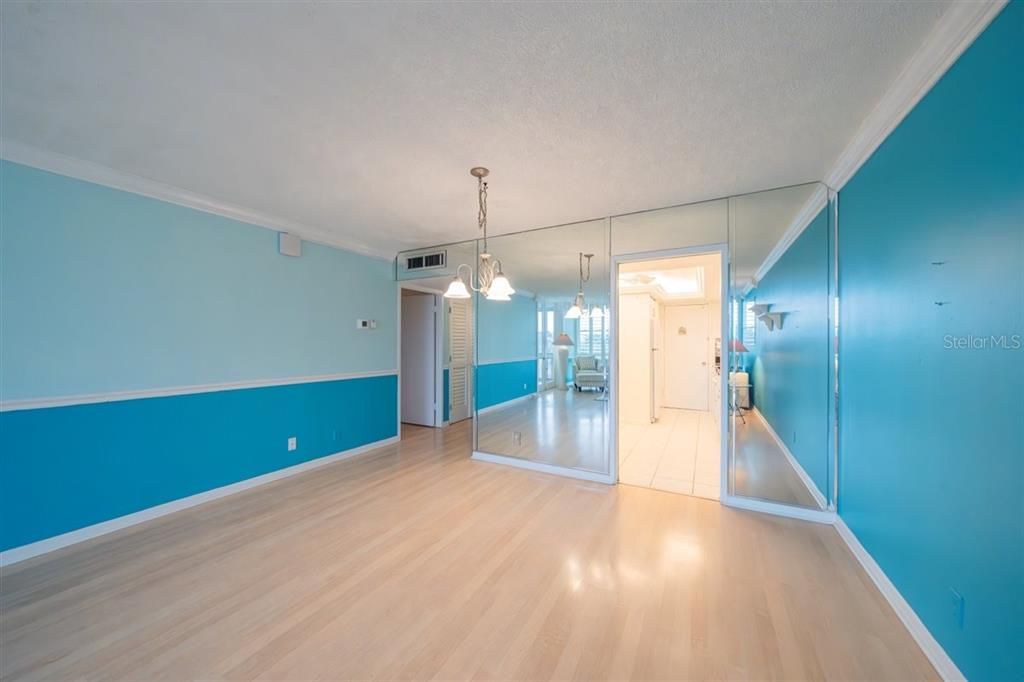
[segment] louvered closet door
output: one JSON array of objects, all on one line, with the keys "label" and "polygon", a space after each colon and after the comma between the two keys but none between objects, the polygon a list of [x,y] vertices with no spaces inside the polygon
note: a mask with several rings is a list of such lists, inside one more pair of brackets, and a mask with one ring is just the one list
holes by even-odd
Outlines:
[{"label": "louvered closet door", "polygon": [[450,343],[449,368],[450,424],[466,419],[471,416],[472,394],[473,322],[473,310],[471,300],[451,300],[449,304],[449,327]]}]

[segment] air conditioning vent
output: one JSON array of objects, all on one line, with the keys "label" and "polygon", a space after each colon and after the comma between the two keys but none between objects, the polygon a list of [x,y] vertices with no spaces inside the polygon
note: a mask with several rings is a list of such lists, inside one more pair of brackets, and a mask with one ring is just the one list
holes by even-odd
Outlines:
[{"label": "air conditioning vent", "polygon": [[406,271],[411,271],[446,267],[446,251],[439,252],[425,253],[407,257]]}]

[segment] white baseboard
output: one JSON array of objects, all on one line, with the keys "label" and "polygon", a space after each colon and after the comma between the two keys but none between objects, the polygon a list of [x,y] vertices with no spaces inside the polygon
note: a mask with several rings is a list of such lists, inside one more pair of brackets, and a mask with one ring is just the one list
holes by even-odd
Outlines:
[{"label": "white baseboard", "polygon": [[779,516],[829,525],[834,524],[837,517],[836,512],[812,509],[752,498],[740,497],[732,495],[722,495],[720,500],[722,505],[734,508]]},{"label": "white baseboard", "polygon": [[481,415],[505,408],[517,403],[536,398],[537,393],[529,393],[529,394],[483,408],[478,410],[476,414]]},{"label": "white baseboard", "polygon": [[401,436],[392,437],[329,455],[173,501],[32,543],[0,552],[0,566],[8,566],[53,551],[208,502],[359,455],[399,441]]},{"label": "white baseboard", "polygon": [[839,535],[843,540],[898,616],[943,680],[947,682],[959,682],[967,679],[920,619],[909,604],[845,523],[838,516],[834,524]]},{"label": "white baseboard", "polygon": [[609,474],[602,474],[542,463],[514,457],[489,453],[474,451],[472,455],[473,460],[481,461],[555,475],[611,485],[615,482]]},{"label": "white baseboard", "polygon": [[759,419],[785,456],[803,484],[822,510],[827,509],[828,504],[824,496],[811,478],[775,431],[768,421],[759,411],[755,405],[750,411]]}]

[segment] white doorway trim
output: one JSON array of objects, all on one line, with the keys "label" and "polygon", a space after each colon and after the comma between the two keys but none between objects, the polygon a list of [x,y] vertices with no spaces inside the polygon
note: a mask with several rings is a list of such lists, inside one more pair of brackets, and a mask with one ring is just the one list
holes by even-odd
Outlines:
[{"label": "white doorway trim", "polygon": [[618,337],[619,265],[626,263],[699,255],[718,254],[720,259],[720,289],[722,353],[721,357],[722,371],[726,372],[719,398],[720,452],[720,501],[727,505],[728,489],[728,419],[727,352],[730,329],[728,313],[729,297],[728,245],[723,242],[693,247],[635,253],[612,256],[610,271],[610,288],[611,292],[609,329],[610,347],[609,399],[610,403],[608,462],[610,482],[615,485],[618,481],[619,453],[618,433],[619,411],[618,390],[619,376]]},{"label": "white doorway trim", "polygon": [[[442,312],[443,299],[441,291],[432,288],[405,282],[400,282],[396,292],[397,298],[397,322],[396,326],[397,342],[397,357],[401,359],[402,349],[402,289],[433,295],[435,312],[434,337],[435,358],[434,367],[435,380],[434,385],[434,428],[443,426],[443,338],[444,328]],[[400,437],[402,424],[402,385],[401,362],[399,368],[396,400],[397,404],[396,412],[397,416],[396,435]]]}]

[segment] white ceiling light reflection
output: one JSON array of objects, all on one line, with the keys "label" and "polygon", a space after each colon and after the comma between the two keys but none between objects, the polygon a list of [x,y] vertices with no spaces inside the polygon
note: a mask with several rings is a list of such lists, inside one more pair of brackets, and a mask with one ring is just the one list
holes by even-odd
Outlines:
[{"label": "white ceiling light reflection", "polygon": [[582,589],[583,583],[583,574],[580,563],[575,557],[571,556],[566,559],[566,566],[568,573],[569,583],[570,589],[574,592],[578,592]]},{"label": "white ceiling light reflection", "polygon": [[649,577],[648,573],[640,569],[625,562],[619,561],[617,568],[617,572],[620,578],[625,585],[636,586],[646,583]]},{"label": "white ceiling light reflection", "polygon": [[623,589],[630,589],[646,584],[650,576],[649,572],[641,568],[623,561],[619,561],[613,564],[605,560],[596,560],[588,562],[583,562],[574,554],[565,559],[565,567],[568,586],[572,592],[578,593],[588,588],[604,590],[614,592]]},{"label": "white ceiling light reflection", "polygon": [[681,564],[690,565],[702,564],[704,557],[703,549],[698,542],[694,541],[691,537],[675,534],[666,537],[663,542],[662,551],[663,564],[669,567]]}]

